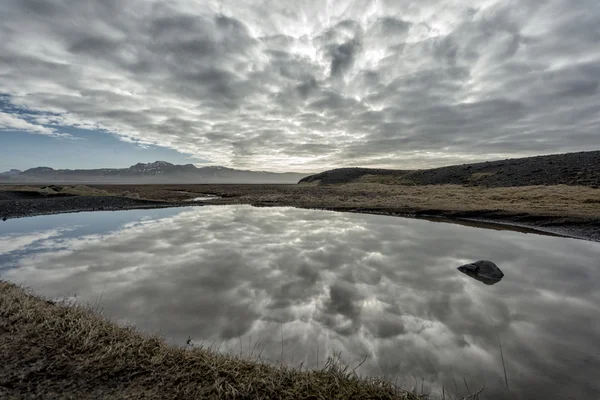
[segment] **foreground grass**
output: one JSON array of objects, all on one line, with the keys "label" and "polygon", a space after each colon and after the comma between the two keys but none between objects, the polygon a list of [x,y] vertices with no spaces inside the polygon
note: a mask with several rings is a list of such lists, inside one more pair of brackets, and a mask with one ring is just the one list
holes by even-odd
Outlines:
[{"label": "foreground grass", "polygon": [[330,361],[324,369],[313,371],[300,370],[281,366],[271,366],[246,358],[225,355],[203,348],[187,349],[170,345],[159,337],[141,334],[131,327],[120,327],[105,319],[88,307],[52,303],[10,283],[0,281],[0,394],[0,398],[102,398],[219,399],[388,399],[416,400],[421,397],[400,390],[390,383],[379,379],[364,379]]}]

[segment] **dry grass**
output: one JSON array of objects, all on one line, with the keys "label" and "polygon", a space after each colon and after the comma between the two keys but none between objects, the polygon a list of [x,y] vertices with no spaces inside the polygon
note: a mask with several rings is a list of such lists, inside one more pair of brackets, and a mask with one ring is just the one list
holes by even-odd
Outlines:
[{"label": "dry grass", "polygon": [[499,210],[518,213],[527,213],[537,215],[600,217],[600,210],[597,205],[600,200],[600,189],[564,185],[548,186],[504,187],[498,188],[468,187],[456,185],[394,186],[375,184],[348,184],[340,185],[337,189],[348,194],[349,199],[358,204],[366,206],[379,207],[403,206],[409,208],[469,211],[480,210]]},{"label": "dry grass", "polygon": [[[58,193],[62,193],[83,196],[103,196],[110,195],[106,191],[94,188],[84,185],[76,185],[72,186],[64,186]],[[44,189],[48,191],[52,189]]]},{"label": "dry grass", "polygon": [[52,303],[34,295],[15,285],[0,281],[0,385],[0,398],[82,398],[239,399],[394,399],[411,400],[423,397],[400,390],[390,383],[379,379],[363,379],[331,360],[324,369],[312,371],[269,365],[247,358],[223,355],[205,348],[188,349],[169,345],[159,337],[143,335],[132,328],[120,327],[105,319],[89,307]]},{"label": "dry grass", "polygon": [[510,213],[527,213],[533,215],[583,217],[600,218],[600,190],[587,187],[562,185],[488,188],[453,185],[406,186],[400,185],[362,182],[346,184],[321,186],[315,185],[177,185],[169,186],[163,185],[103,186],[98,188],[110,192],[121,193],[125,190],[139,194],[141,198],[157,200],[177,201],[203,194],[215,194],[223,197],[222,199],[209,201],[213,204],[247,204],[293,206],[315,208],[362,208],[388,210],[387,209],[466,211],[489,210],[504,211]]},{"label": "dry grass", "polygon": [[584,217],[600,218],[600,190],[583,187],[568,186],[564,185],[496,188],[470,187],[455,185],[403,186],[376,184],[356,183],[323,187],[291,187],[281,191],[244,189],[236,191],[232,188],[233,196],[214,202],[221,204],[239,203],[285,205],[320,208],[363,208],[387,210],[391,209],[465,211],[496,210],[511,213],[525,213],[533,215]]},{"label": "dry grass", "polygon": [[[600,218],[600,190],[587,187],[562,185],[485,188],[485,187],[453,185],[404,185],[399,182],[379,183],[358,182],[338,185],[191,185],[109,185],[90,186],[62,189],[69,193],[83,195],[105,195],[122,196],[152,200],[180,201],[206,194],[213,194],[223,197],[217,200],[210,200],[210,204],[246,204],[292,206],[316,208],[400,210],[404,209],[408,212],[422,210],[465,211],[492,210],[510,213],[524,213],[544,216]],[[32,186],[26,190],[36,190]],[[389,177],[392,181],[398,177]],[[14,188],[5,186],[5,190]]]}]

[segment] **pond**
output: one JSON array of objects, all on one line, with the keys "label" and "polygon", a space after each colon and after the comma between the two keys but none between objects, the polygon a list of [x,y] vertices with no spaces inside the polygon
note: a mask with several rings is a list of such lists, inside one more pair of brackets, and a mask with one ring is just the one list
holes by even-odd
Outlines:
[{"label": "pond", "polygon": [[[226,352],[261,355],[262,360],[321,368],[327,357],[337,354],[352,367],[361,375],[386,376],[408,388],[416,384],[440,394],[442,387],[461,396],[485,386],[485,399],[515,398],[600,399],[600,243],[504,230],[494,230],[414,219],[286,208],[257,208],[242,205],[68,214],[9,220],[0,224],[0,278],[28,286],[46,296],[101,304],[106,316],[120,323],[130,323],[147,332],[160,331],[171,343],[212,346]],[[494,261],[506,275],[500,282],[489,286],[457,270],[458,266],[482,259]]]}]

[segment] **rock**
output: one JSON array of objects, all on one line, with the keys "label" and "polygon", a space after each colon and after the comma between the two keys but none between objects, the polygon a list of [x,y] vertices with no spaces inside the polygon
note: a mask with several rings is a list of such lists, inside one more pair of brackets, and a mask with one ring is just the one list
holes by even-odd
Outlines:
[{"label": "rock", "polygon": [[457,268],[461,272],[483,283],[488,285],[492,285],[499,282],[504,277],[504,273],[500,270],[496,264],[490,261],[486,260],[480,260],[473,263],[464,265]]},{"label": "rock", "polygon": [[7,219],[7,217],[2,217],[2,221],[6,221]]}]

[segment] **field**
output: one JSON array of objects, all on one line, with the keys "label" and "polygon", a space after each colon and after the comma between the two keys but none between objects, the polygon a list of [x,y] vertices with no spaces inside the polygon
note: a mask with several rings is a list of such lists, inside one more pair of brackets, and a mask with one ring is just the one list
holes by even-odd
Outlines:
[{"label": "field", "polygon": [[568,186],[564,185],[490,188],[452,185],[404,186],[372,183],[353,183],[349,184],[320,186],[308,184],[296,185],[184,185],[98,186],[109,194],[127,191],[138,194],[142,198],[154,200],[181,201],[203,194],[213,194],[223,198],[209,201],[213,204],[240,204],[293,206],[310,208],[347,209],[359,208],[414,212],[429,210],[450,211],[479,211],[492,210],[546,216],[600,217],[600,190],[586,187]]},{"label": "field", "polygon": [[322,185],[314,183],[291,185],[120,185],[3,186],[0,190],[0,201],[3,205],[0,218],[4,218],[61,212],[96,210],[110,210],[190,205],[189,199],[208,194],[220,197],[202,202],[215,205],[248,204],[256,206],[284,206],[405,216],[423,216],[444,217],[448,219],[467,219],[530,227],[561,234],[596,240],[600,240],[600,189],[582,186],[555,185],[547,186],[493,187],[451,185],[426,185],[420,186],[364,182]]}]

